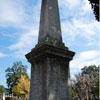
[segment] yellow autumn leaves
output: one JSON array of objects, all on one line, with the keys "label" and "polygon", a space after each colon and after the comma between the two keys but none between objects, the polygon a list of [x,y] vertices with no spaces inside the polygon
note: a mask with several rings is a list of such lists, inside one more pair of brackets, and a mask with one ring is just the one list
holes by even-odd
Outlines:
[{"label": "yellow autumn leaves", "polygon": [[16,93],[17,96],[21,96],[21,95],[25,97],[28,97],[29,95],[30,86],[30,82],[29,78],[25,75],[21,75],[21,77],[19,83],[17,83],[17,85],[12,88],[14,89],[12,89],[14,93]]}]

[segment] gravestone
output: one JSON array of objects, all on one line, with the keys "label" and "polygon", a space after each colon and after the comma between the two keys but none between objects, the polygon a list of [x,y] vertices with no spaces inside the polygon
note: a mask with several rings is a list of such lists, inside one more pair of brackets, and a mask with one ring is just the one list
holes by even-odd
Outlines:
[{"label": "gravestone", "polygon": [[11,97],[5,97],[5,100],[17,100],[17,98]]},{"label": "gravestone", "polygon": [[59,13],[58,4],[58,0],[42,0],[41,12],[40,25],[38,41],[37,45],[26,55],[26,57],[31,64],[31,79],[30,96],[30,100],[72,100],[71,89],[70,75],[70,71],[69,64],[70,60],[72,60],[75,53],[69,50],[67,46],[66,48],[64,44],[62,41],[62,37],[61,30]]}]

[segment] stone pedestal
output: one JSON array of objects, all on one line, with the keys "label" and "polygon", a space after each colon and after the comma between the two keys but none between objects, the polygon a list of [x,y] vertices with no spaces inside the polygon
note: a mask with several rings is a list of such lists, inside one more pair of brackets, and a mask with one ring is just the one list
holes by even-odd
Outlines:
[{"label": "stone pedestal", "polygon": [[54,46],[52,45],[48,42],[45,43],[40,45],[38,45],[28,54],[26,56],[29,62],[32,64],[31,69],[31,81],[30,100],[72,100],[71,91],[70,74],[69,65],[69,61],[72,60],[73,56],[74,56],[74,52],[69,51],[68,48],[67,48],[63,46]]}]

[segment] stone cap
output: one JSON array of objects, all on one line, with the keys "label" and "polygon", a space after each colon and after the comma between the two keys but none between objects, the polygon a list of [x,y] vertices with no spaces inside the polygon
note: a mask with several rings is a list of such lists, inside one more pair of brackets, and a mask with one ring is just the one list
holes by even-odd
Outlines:
[{"label": "stone cap", "polygon": [[44,45],[37,46],[33,49],[32,50],[30,53],[26,54],[26,57],[30,63],[32,63],[36,61],[42,60],[42,59],[50,57],[48,58],[60,58],[68,61],[72,60],[74,55],[75,55],[75,52],[69,51],[67,47],[63,48],[56,47],[49,44],[42,44]]}]

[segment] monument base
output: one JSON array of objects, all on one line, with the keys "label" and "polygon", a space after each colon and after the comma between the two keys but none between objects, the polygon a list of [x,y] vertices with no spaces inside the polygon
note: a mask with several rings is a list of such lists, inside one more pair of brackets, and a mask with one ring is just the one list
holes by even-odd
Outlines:
[{"label": "monument base", "polygon": [[74,56],[74,52],[68,50],[68,48],[64,47],[59,47],[53,46],[47,43],[45,43],[41,45],[37,45],[30,53],[29,52],[26,56],[28,60],[31,64],[31,79],[30,96],[30,100],[72,100],[71,91],[70,73],[69,65],[69,61],[72,60],[73,56]]}]

